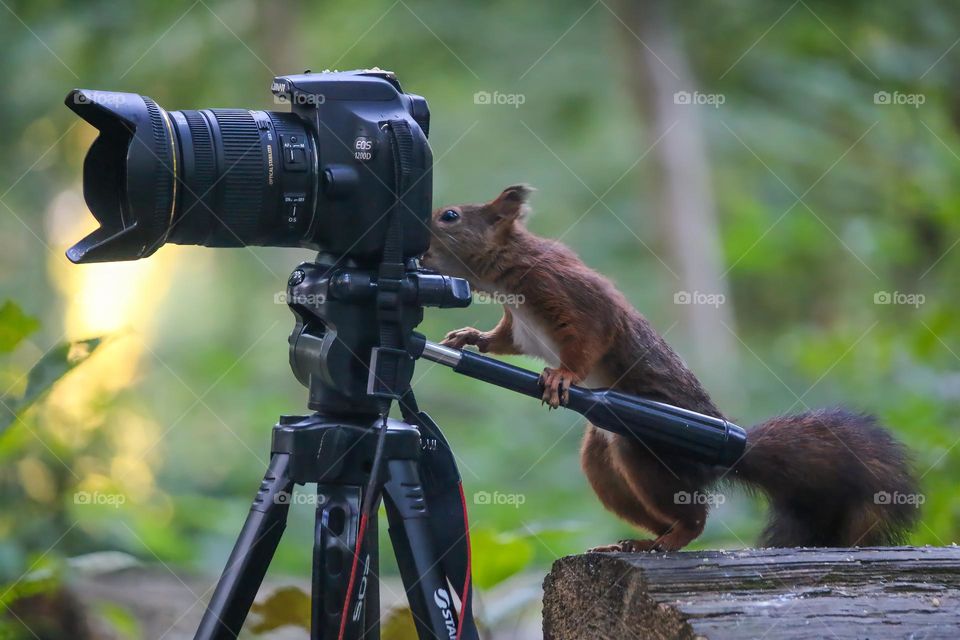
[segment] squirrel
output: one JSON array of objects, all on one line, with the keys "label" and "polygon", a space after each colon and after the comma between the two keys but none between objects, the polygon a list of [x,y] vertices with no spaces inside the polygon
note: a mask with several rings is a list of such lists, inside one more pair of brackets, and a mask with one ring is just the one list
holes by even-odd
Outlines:
[{"label": "squirrel", "polygon": [[[704,491],[720,480],[734,480],[767,497],[771,515],[758,543],[768,547],[875,546],[900,542],[918,518],[917,507],[895,497],[917,492],[907,450],[870,416],[835,407],[776,417],[749,429],[745,453],[730,470],[651,450],[639,438],[606,432],[587,423],[580,453],[582,470],[605,508],[655,537],[643,540],[624,540],[593,551],[668,551],[683,548],[703,532],[710,502]],[[489,354],[523,354],[540,358],[548,364],[541,375],[544,402],[554,409],[566,403],[569,386],[605,387],[725,419],[695,375],[641,313],[635,309],[607,278],[586,266],[569,247],[529,232],[524,221],[532,188],[514,184],[490,202],[441,207],[431,214],[431,245],[422,258],[423,266],[466,279],[475,290],[505,297],[509,301],[498,324],[488,332],[469,327],[449,332],[441,344],[460,349],[468,345]]]}]

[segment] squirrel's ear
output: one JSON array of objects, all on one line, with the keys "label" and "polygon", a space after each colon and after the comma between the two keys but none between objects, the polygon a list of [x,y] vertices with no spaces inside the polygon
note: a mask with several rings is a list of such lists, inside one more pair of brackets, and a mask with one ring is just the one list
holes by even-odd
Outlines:
[{"label": "squirrel's ear", "polygon": [[536,190],[524,183],[507,187],[499,196],[488,205],[488,210],[492,213],[493,223],[510,222],[525,218],[529,212],[528,198]]}]

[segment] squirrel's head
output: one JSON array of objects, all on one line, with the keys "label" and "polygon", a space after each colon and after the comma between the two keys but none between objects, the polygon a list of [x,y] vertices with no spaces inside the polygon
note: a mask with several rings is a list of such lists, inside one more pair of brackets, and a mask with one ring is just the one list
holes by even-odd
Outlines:
[{"label": "squirrel's head", "polygon": [[431,242],[429,250],[422,258],[425,266],[447,274],[465,278],[472,282],[483,277],[490,263],[492,249],[502,246],[518,229],[529,210],[527,201],[534,188],[521,184],[507,187],[499,196],[488,203],[456,205],[440,207],[433,212],[431,222]]}]

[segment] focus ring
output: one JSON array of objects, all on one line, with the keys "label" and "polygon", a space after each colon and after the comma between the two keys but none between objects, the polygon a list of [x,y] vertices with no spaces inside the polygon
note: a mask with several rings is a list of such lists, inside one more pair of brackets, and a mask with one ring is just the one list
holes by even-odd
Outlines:
[{"label": "focus ring", "polygon": [[[171,224],[171,213],[173,193],[174,167],[171,152],[171,139],[159,106],[151,99],[143,97],[149,117],[152,129],[153,147],[159,167],[155,173],[154,190],[154,208],[146,223],[149,230],[147,237],[158,238],[161,245]],[[140,255],[148,255],[155,250],[156,246],[143,247]]]},{"label": "focus ring", "polygon": [[222,173],[216,190],[221,194],[213,233],[208,239],[208,246],[243,246],[258,235],[259,220],[264,203],[264,152],[259,129],[251,113],[247,110],[213,109],[212,112],[219,126],[223,156],[221,168]]}]

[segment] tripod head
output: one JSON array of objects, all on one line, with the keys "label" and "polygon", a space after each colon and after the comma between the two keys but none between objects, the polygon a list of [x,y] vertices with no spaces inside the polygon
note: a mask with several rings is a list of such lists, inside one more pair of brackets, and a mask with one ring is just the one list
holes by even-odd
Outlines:
[{"label": "tripod head", "polygon": [[[370,419],[380,414],[382,397],[400,397],[408,388],[414,369],[414,329],[422,320],[424,307],[452,308],[469,306],[471,299],[470,286],[465,280],[421,269],[413,259],[406,260],[403,272],[394,278],[384,278],[379,266],[364,267],[351,260],[320,254],[314,262],[301,263],[288,279],[287,302],[296,319],[296,324],[289,338],[291,367],[298,381],[309,389],[309,408],[325,414]],[[398,347],[383,347],[381,316],[385,311],[397,320],[390,329]]]}]

